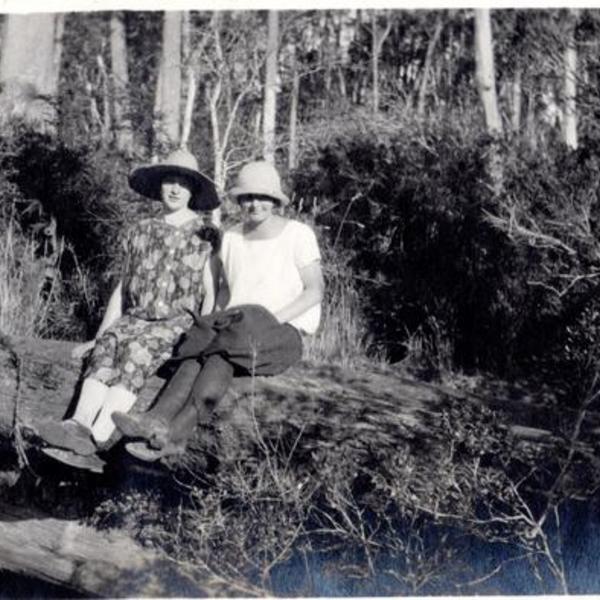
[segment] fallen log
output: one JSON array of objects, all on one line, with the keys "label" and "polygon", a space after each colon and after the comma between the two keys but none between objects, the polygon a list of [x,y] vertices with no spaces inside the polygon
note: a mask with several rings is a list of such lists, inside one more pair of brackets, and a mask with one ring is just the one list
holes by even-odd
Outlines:
[{"label": "fallen log", "polygon": [[[230,414],[230,423],[243,429],[258,423],[267,426],[283,422],[325,430],[341,428],[340,435],[351,434],[352,427],[381,428],[384,435],[386,431],[411,436],[424,427],[417,414],[425,410],[430,412],[444,397],[438,390],[408,379],[377,373],[347,371],[336,367],[304,365],[273,378],[236,378],[224,407]],[[81,361],[71,358],[72,343],[52,340],[10,339],[5,338],[0,341],[0,438],[9,438],[13,433],[15,425],[19,424],[30,441],[42,421],[49,419],[62,419],[76,398],[82,369]],[[152,378],[144,389],[134,410],[144,410],[156,396],[165,382],[164,374]]]},{"label": "fallen log", "polygon": [[[536,406],[529,395],[525,400],[479,396],[426,383],[388,369],[345,369],[334,366],[304,364],[274,378],[237,378],[218,414],[222,426],[224,438],[241,443],[259,433],[276,436],[283,425],[301,435],[307,444],[330,445],[376,431],[378,446],[396,448],[404,441],[427,434],[440,412],[451,402],[467,402],[491,406],[510,416],[510,425],[517,436],[522,434],[525,439],[541,440],[553,435],[547,406]],[[77,397],[82,370],[82,362],[70,356],[75,344],[62,341],[0,337],[0,441],[13,437],[17,424],[25,440],[25,448],[37,444],[35,435],[41,422],[48,419],[63,419]],[[150,405],[165,383],[168,369],[150,379],[133,411],[143,411]]]},{"label": "fallen log", "polygon": [[202,584],[198,584],[198,575],[192,576],[184,572],[180,565],[175,566],[152,549],[144,548],[125,535],[116,531],[101,532],[71,520],[56,519],[30,509],[12,507],[0,502],[0,570],[6,570],[36,578],[78,592],[105,597],[151,597],[188,596],[200,597],[223,595],[234,592],[209,573],[203,573]]}]

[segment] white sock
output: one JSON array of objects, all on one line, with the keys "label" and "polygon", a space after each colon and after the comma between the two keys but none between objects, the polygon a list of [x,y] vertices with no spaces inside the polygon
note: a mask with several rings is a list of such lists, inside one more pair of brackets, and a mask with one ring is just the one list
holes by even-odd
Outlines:
[{"label": "white sock", "polygon": [[106,398],[102,407],[91,428],[93,438],[98,442],[104,442],[108,440],[116,428],[112,420],[112,413],[116,411],[127,412],[132,408],[137,398],[137,395],[121,386],[109,387]]},{"label": "white sock", "polygon": [[108,386],[98,380],[91,378],[86,378],[83,382],[80,395],[72,419],[91,429],[92,424],[96,418],[105,401],[109,389]]}]

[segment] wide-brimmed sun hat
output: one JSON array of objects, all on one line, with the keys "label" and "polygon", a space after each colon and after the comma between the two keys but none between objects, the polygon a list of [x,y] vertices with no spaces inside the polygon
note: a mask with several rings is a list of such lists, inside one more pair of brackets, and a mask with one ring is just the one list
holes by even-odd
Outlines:
[{"label": "wide-brimmed sun hat", "polygon": [[266,196],[275,199],[284,206],[288,205],[290,201],[289,197],[282,191],[281,184],[281,180],[279,174],[273,165],[266,161],[255,161],[247,164],[241,169],[238,175],[236,185],[228,192],[235,198],[245,195],[257,195]]},{"label": "wide-brimmed sun hat", "polygon": [[161,200],[161,183],[166,176],[174,174],[184,176],[190,183],[193,198],[190,202],[190,208],[197,210],[211,210],[218,207],[220,202],[214,183],[209,177],[199,171],[197,159],[188,151],[184,149],[178,149],[167,156],[164,160],[159,163],[141,166],[133,170],[129,177],[129,185],[135,191],[149,198],[157,200]]}]

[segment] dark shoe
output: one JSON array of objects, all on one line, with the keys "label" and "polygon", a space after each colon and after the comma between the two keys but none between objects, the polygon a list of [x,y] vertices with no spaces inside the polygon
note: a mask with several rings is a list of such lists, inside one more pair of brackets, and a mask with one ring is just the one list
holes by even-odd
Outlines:
[{"label": "dark shoe", "polygon": [[151,447],[145,442],[130,442],[125,445],[125,449],[133,456],[143,461],[152,462],[167,456],[181,454],[185,451],[185,447],[177,444],[170,443],[160,449]]},{"label": "dark shoe", "polygon": [[70,450],[79,455],[89,455],[94,454],[96,450],[96,446],[91,436],[91,430],[73,419],[69,419],[61,422],[49,421],[42,423],[39,428],[38,435],[48,444],[55,447]]},{"label": "dark shoe", "polygon": [[90,471],[96,473],[102,473],[104,466],[106,463],[95,454],[85,455],[81,455],[68,450],[57,448],[41,448],[43,453],[64,464],[77,468]]},{"label": "dark shoe", "polygon": [[112,413],[112,420],[120,431],[127,437],[149,439],[155,436],[165,436],[168,432],[168,425],[160,419],[144,414],[130,414],[117,411]]}]

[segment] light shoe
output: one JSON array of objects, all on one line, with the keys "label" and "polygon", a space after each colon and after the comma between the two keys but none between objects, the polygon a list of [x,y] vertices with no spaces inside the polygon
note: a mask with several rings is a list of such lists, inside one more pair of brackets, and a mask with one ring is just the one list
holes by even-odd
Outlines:
[{"label": "light shoe", "polygon": [[80,469],[96,473],[102,473],[104,468],[105,462],[95,454],[85,455],[78,454],[69,450],[57,448],[42,448],[41,451],[48,456],[64,464]]},{"label": "light shoe", "polygon": [[94,454],[96,450],[96,446],[91,436],[91,430],[80,423],[72,419],[62,421],[47,421],[41,424],[39,428],[38,435],[48,444],[55,447],[70,450],[77,454],[84,456]]}]

